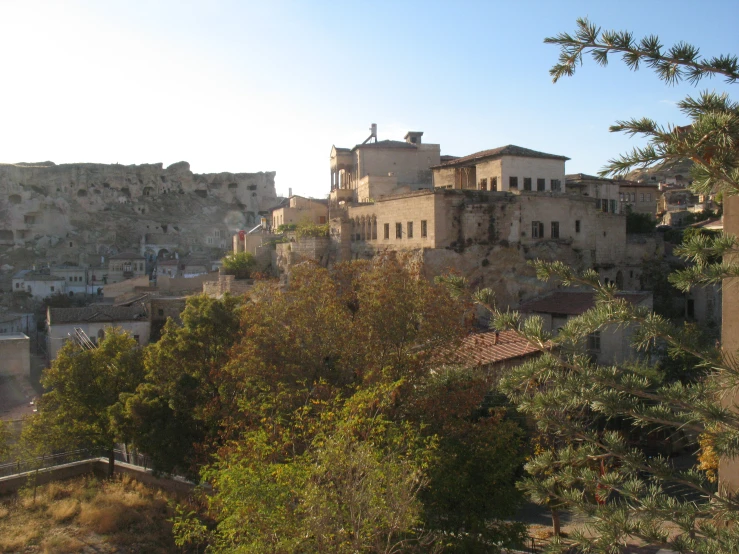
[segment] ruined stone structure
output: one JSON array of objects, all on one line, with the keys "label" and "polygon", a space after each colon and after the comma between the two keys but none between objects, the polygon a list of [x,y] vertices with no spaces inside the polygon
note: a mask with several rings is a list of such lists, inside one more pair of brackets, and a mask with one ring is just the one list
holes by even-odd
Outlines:
[{"label": "ruined stone structure", "polygon": [[125,250],[135,250],[149,259],[178,250],[182,252],[202,252],[204,256],[217,256],[229,246],[233,232],[259,224],[260,216],[277,203],[274,182],[275,172],[192,174],[188,162],[180,162],[164,168],[162,164],[125,165],[87,164],[56,164],[46,162],[38,164],[0,164],[0,263],[20,268],[53,263],[107,264],[107,257]]}]

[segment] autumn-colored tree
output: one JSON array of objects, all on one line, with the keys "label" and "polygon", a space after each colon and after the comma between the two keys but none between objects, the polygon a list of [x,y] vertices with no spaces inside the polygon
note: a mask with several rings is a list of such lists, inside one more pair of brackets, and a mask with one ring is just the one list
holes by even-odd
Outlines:
[{"label": "autumn-colored tree", "polygon": [[82,447],[101,448],[108,452],[110,474],[114,468],[114,448],[117,442],[126,442],[131,439],[115,423],[116,415],[120,410],[121,395],[133,392],[142,381],[144,374],[141,351],[136,340],[124,331],[117,328],[108,328],[96,348],[84,349],[75,342],[67,341],[58,353],[50,368],[42,374],[41,383],[47,391],[38,401],[38,412],[23,429],[23,438],[28,444],[44,445],[52,449],[67,449]]}]

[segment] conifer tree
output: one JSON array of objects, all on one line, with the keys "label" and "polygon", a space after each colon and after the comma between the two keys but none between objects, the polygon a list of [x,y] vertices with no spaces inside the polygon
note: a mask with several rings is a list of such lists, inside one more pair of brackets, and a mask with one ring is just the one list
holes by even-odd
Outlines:
[{"label": "conifer tree", "polygon": [[[624,552],[628,543],[639,542],[685,552],[705,554],[739,552],[739,499],[718,487],[715,474],[718,458],[739,456],[739,417],[732,400],[739,385],[739,365],[734,354],[702,343],[692,327],[677,325],[644,308],[635,307],[616,295],[614,285],[602,285],[593,270],[578,275],[562,263],[534,263],[540,279],[593,288],[597,300],[594,308],[568,321],[556,336],[544,331],[540,317],[526,318],[515,312],[498,310],[490,301],[490,291],[479,291],[475,299],[492,311],[495,328],[515,330],[542,351],[542,355],[515,368],[500,385],[552,445],[527,463],[528,477],[520,484],[533,500],[580,513],[586,517],[586,526],[565,538],[555,536],[552,551]],[[678,105],[691,119],[689,127],[664,126],[646,118],[618,122],[610,130],[647,137],[648,145],[614,159],[604,168],[602,175],[620,175],[632,169],[691,160],[694,192],[739,195],[739,108],[727,95],[706,91],[696,98],[688,97]],[[704,59],[697,48],[682,42],[666,50],[655,35],[637,41],[630,32],[603,31],[585,19],[579,19],[575,35],[564,33],[545,40],[561,47],[560,60],[550,71],[554,81],[573,74],[587,52],[601,65],[606,65],[610,54],[619,52],[630,69],[646,65],[669,85],[685,80],[692,83],[716,76],[734,84],[739,76],[737,57],[730,55]],[[697,235],[685,243],[678,253],[695,264],[670,278],[681,291],[697,285],[721,283],[724,278],[739,275],[739,268],[728,261],[736,252],[736,238],[724,236],[713,238]],[[639,355],[629,362],[611,366],[595,365],[585,348],[589,334],[627,325],[636,327],[633,339]],[[698,452],[695,466],[681,468],[663,453],[655,456],[643,447],[643,437],[656,432],[672,443],[681,443],[686,452]],[[671,375],[661,369],[657,352],[693,360],[682,374]]]}]

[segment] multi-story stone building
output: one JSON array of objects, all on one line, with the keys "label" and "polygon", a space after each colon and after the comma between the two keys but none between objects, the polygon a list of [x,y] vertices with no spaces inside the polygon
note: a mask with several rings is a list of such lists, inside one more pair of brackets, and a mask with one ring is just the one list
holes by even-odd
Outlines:
[{"label": "multi-story stone building", "polygon": [[322,200],[304,197],[296,195],[291,195],[283,204],[271,210],[271,216],[267,219],[271,230],[275,230],[282,225],[293,225],[302,223],[319,224],[326,224],[328,220],[328,204],[326,200]]},{"label": "multi-story stone building", "polygon": [[621,203],[621,208],[625,213],[629,212],[647,214],[652,217],[656,217],[658,201],[661,194],[657,183],[628,181],[619,181],[619,199]]},{"label": "multi-story stone building", "polygon": [[51,274],[47,268],[43,270],[21,270],[14,275],[12,281],[12,290],[15,292],[27,292],[34,298],[40,300],[58,294],[66,294],[66,281],[63,277]]},{"label": "multi-story stone building", "polygon": [[373,123],[370,137],[362,143],[350,148],[332,147],[330,160],[331,168],[331,189],[330,200],[334,205],[341,201],[356,202],[370,202],[389,195],[432,187],[432,167],[438,165],[441,161],[439,144],[423,144],[422,139],[423,132],[408,131],[404,141],[390,140],[377,141],[377,127]]}]

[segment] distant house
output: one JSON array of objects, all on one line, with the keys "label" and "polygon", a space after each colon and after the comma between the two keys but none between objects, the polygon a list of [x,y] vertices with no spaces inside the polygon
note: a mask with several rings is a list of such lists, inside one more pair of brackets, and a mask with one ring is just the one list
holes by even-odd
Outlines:
[{"label": "distant house", "polygon": [[18,272],[13,276],[12,283],[12,290],[15,292],[27,292],[34,298],[40,300],[56,294],[66,294],[66,281],[64,277],[50,274],[49,270],[23,270]]},{"label": "distant house", "polygon": [[118,327],[129,333],[142,347],[149,342],[150,332],[150,323],[146,308],[142,303],[129,306],[114,306],[99,304],[81,308],[48,308],[46,322],[48,334],[47,354],[50,361],[56,358],[57,353],[64,343],[74,335],[76,329],[81,329],[94,343],[104,337],[106,330],[112,327]]},{"label": "distant house", "polygon": [[66,280],[66,291],[71,297],[75,294],[85,294],[93,291],[88,290],[89,278],[89,272],[88,268],[75,264],[61,264],[52,268],[53,273]]},{"label": "distant house", "polygon": [[109,258],[108,272],[107,277],[107,283],[116,283],[124,280],[142,276],[146,274],[146,265],[144,256],[135,253],[127,252],[114,255]]},{"label": "distant house", "polygon": [[13,333],[11,334],[0,334],[0,376],[5,377],[21,377],[30,378],[30,342],[29,337],[22,333]]},{"label": "distant house", "polygon": [[[561,290],[549,294],[543,297],[521,304],[518,310],[525,316],[538,316],[543,319],[543,330],[556,334],[558,330],[566,324],[569,319],[580,315],[595,306],[595,291],[583,291]],[[598,364],[615,364],[635,359],[638,355],[631,343],[631,338],[635,329],[633,326],[610,325],[600,330],[595,332],[588,337],[586,347]],[[651,292],[618,292],[617,296],[636,306],[642,306],[652,309],[653,298]]]}]

